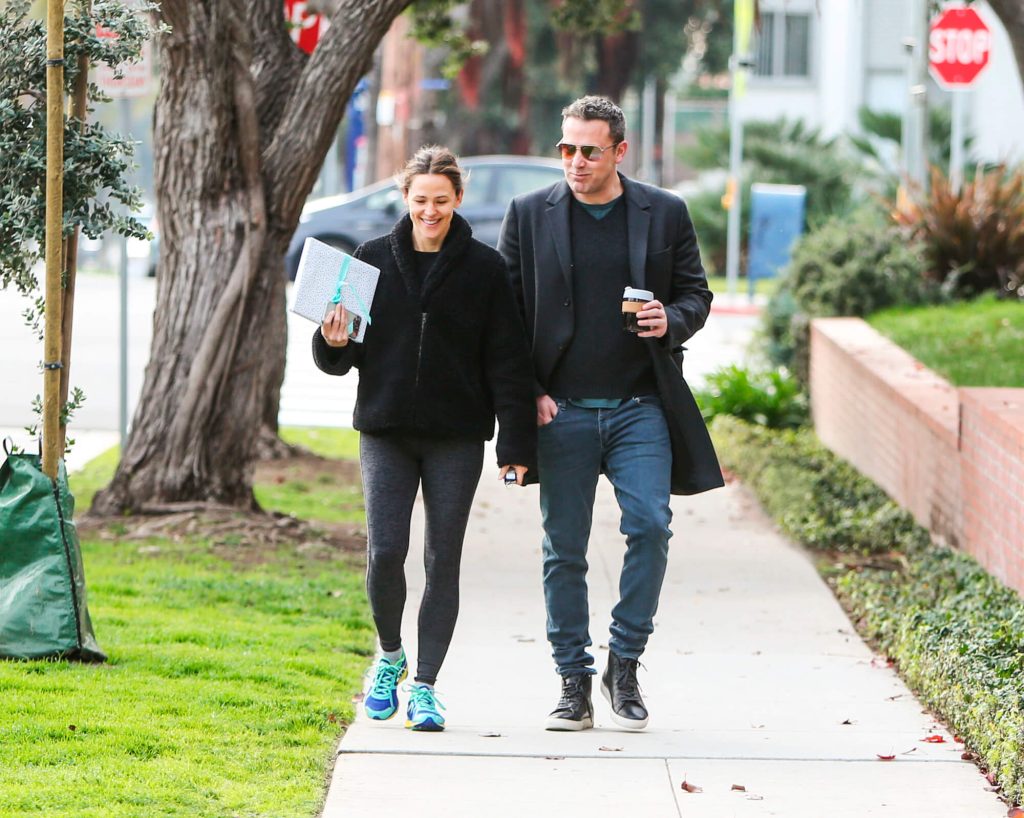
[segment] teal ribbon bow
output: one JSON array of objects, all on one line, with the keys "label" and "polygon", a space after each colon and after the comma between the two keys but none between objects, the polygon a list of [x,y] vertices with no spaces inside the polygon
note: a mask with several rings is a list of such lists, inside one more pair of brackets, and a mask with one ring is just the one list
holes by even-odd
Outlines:
[{"label": "teal ribbon bow", "polygon": [[[347,279],[349,268],[352,258],[346,254],[343,258],[339,272],[336,290],[334,295],[331,300],[334,304],[340,303],[342,299],[342,289],[347,286],[354,296],[359,307],[365,315],[365,319],[367,326],[372,323],[369,310],[366,306],[358,292]],[[352,333],[354,328],[354,318],[349,321],[347,328],[347,333]]]}]

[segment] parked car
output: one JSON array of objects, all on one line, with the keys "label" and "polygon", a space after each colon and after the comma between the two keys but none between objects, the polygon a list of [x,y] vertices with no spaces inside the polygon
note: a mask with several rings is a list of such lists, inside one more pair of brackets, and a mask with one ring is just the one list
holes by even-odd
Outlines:
[{"label": "parked car", "polygon": [[[294,280],[305,238],[312,237],[350,253],[364,241],[389,232],[404,208],[401,192],[390,177],[350,193],[307,201],[285,258],[285,267],[290,280]],[[468,172],[463,201],[458,212],[470,222],[475,238],[496,247],[500,227],[508,204],[514,196],[552,184],[564,177],[559,160],[537,157],[492,155],[460,158],[460,165]]]}]

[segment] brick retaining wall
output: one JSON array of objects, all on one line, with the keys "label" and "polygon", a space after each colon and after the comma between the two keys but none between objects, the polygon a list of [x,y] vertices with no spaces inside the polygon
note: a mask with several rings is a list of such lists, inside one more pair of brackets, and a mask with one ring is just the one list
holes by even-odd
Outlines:
[{"label": "brick retaining wall", "polygon": [[821,441],[877,483],[938,538],[968,551],[1004,582],[1024,594],[1024,389],[957,389],[858,318],[826,318],[812,321],[810,378],[813,421]]}]

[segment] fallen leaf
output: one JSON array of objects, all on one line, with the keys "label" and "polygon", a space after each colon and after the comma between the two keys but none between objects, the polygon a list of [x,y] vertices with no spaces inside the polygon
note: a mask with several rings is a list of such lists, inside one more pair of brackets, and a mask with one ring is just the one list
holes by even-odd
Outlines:
[{"label": "fallen leaf", "polygon": [[944,737],[938,734],[928,736],[921,740],[924,742],[931,743],[946,743]]},{"label": "fallen leaf", "polygon": [[913,752],[916,752],[918,748],[914,747],[907,749],[900,754],[907,755]]},{"label": "fallen leaf", "polygon": [[744,785],[734,784],[731,787],[731,791],[735,791],[746,792],[746,789]]},{"label": "fallen leaf", "polygon": [[332,712],[328,714],[327,719],[329,723],[337,723],[338,719],[335,713]]},{"label": "fallen leaf", "polygon": [[618,752],[622,750],[622,747],[617,747],[601,746],[598,751],[613,752]]},{"label": "fallen leaf", "polygon": [[977,756],[971,751],[964,751],[961,755],[961,759],[967,761],[973,761],[977,759]]},{"label": "fallen leaf", "polygon": [[1024,818],[1024,809],[1017,807],[1013,807],[1008,810],[1007,818]]},{"label": "fallen leaf", "polygon": [[963,743],[963,741],[961,737],[956,735],[955,734],[953,738],[956,743]]},{"label": "fallen leaf", "polygon": [[843,721],[842,720],[841,725],[848,726],[854,724],[852,723],[854,722],[849,719],[847,719]]},{"label": "fallen leaf", "polygon": [[352,697],[352,703],[359,703],[363,701],[364,697],[364,693],[361,692],[356,694]]},{"label": "fallen leaf", "polygon": [[996,776],[994,772],[988,772],[985,776],[986,779],[991,785],[996,786]]},{"label": "fallen leaf", "polygon": [[879,760],[886,761],[891,761],[895,759],[895,754],[884,755],[880,754],[876,754]]},{"label": "fallen leaf", "polygon": [[701,787],[692,784],[688,781],[684,780],[681,785],[681,789],[688,793],[699,793],[703,791]]},{"label": "fallen leaf", "polygon": [[485,733],[478,734],[482,737],[488,738],[499,737],[503,737],[503,734],[495,732],[489,732]]},{"label": "fallen leaf", "polygon": [[77,730],[77,726],[73,724],[69,724],[71,725],[68,725],[68,729],[73,732]]}]

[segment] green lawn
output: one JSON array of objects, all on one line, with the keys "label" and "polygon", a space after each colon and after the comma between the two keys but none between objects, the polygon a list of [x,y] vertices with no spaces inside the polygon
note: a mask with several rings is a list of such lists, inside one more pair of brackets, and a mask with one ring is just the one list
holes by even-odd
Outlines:
[{"label": "green lawn", "polygon": [[[257,559],[202,538],[123,540],[104,534],[82,538],[90,609],[99,643],[111,660],[97,667],[63,662],[0,662],[0,816],[147,818],[151,816],[313,818],[321,807],[336,742],[353,716],[353,699],[374,649],[374,632],[364,596],[362,556],[342,553],[313,556],[291,546],[262,548]],[[112,472],[117,453],[107,454],[70,479],[81,509]],[[321,451],[353,452],[355,433],[323,430],[302,434]],[[285,493],[293,488],[287,480],[269,489]]]},{"label": "green lawn", "polygon": [[1024,359],[1020,354],[1024,336],[1024,304],[1011,300],[998,300],[993,296],[986,296],[970,302],[959,302],[942,306],[891,309],[879,312],[869,318],[869,323],[919,360],[957,386],[983,386],[1024,387]]}]

